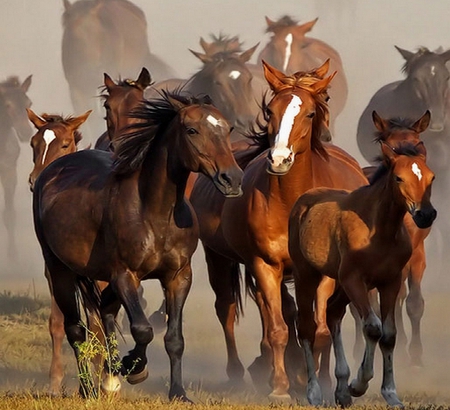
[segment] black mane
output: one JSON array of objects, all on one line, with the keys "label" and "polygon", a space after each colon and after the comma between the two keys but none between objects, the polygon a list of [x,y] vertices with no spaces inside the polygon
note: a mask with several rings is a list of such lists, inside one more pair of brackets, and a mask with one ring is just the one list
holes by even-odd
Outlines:
[{"label": "black mane", "polygon": [[212,101],[207,95],[196,97],[177,92],[162,90],[160,93],[160,97],[143,101],[137,109],[130,113],[130,117],[142,120],[140,123],[131,125],[125,131],[117,140],[117,145],[115,149],[114,170],[117,175],[124,175],[132,173],[141,167],[148,152],[156,141],[163,136],[166,128],[178,113],[179,109],[173,102],[178,102],[185,106],[197,104],[202,105],[211,105]]}]

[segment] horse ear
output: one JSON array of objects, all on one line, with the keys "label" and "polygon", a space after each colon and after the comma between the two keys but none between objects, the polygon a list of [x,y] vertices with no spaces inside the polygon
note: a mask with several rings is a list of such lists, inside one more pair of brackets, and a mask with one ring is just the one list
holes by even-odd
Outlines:
[{"label": "horse ear", "polygon": [[384,159],[390,163],[392,161],[397,157],[397,155],[393,148],[383,141],[381,141],[381,148]]},{"label": "horse ear", "polygon": [[145,90],[148,86],[152,84],[152,79],[150,74],[147,68],[143,67],[136,82],[140,89]]},{"label": "horse ear", "polygon": [[263,60],[262,61],[264,71],[264,75],[270,87],[275,93],[279,90],[283,88],[284,86],[283,80],[285,76],[282,72],[276,69],[275,67],[271,66]]},{"label": "horse ear", "polygon": [[412,127],[417,133],[421,133],[425,131],[428,127],[430,123],[431,118],[431,114],[429,110],[427,110],[422,117],[415,122]]},{"label": "horse ear", "polygon": [[320,78],[324,78],[327,73],[329,69],[330,63],[330,58],[328,58],[321,66],[314,70],[315,74]]},{"label": "horse ear", "polygon": [[213,61],[211,57],[211,56],[194,51],[190,49],[189,50],[193,55],[199,59],[205,64],[210,63]]},{"label": "horse ear", "polygon": [[207,43],[203,38],[204,37],[200,37],[200,44],[206,54],[210,54],[211,47],[211,43]]},{"label": "horse ear", "polygon": [[90,110],[77,117],[75,117],[70,120],[71,128],[75,130],[76,129],[77,129],[86,121],[90,114],[91,114],[92,110]]},{"label": "horse ear", "polygon": [[248,62],[252,56],[256,49],[259,45],[259,41],[256,45],[240,54],[239,59],[244,63]]},{"label": "horse ear", "polygon": [[442,61],[447,62],[450,58],[450,50],[448,50],[440,54],[440,57],[444,60]]},{"label": "horse ear", "polygon": [[271,31],[272,27],[276,24],[275,21],[271,20],[269,17],[265,16],[265,20],[268,28],[267,27],[268,31]]},{"label": "horse ear", "polygon": [[31,84],[32,79],[32,75],[29,75],[24,81],[21,85],[20,87],[22,90],[22,91],[26,93],[28,90]]},{"label": "horse ear", "polygon": [[72,5],[68,0],[63,0],[64,9],[66,10],[66,11],[70,9]]},{"label": "horse ear", "polygon": [[117,85],[115,83],[107,73],[104,73],[104,84],[108,91],[109,91]]},{"label": "horse ear", "polygon": [[27,108],[26,107],[27,114],[29,119],[34,125],[38,130],[45,126],[47,123],[47,121],[33,112],[31,109]]},{"label": "horse ear", "polygon": [[378,131],[383,132],[388,128],[388,122],[384,119],[374,110],[372,113],[372,119],[374,124]]},{"label": "horse ear", "polygon": [[295,32],[299,35],[303,36],[310,31],[311,31],[314,26],[318,20],[318,16],[317,18],[311,21],[298,26],[295,28]]},{"label": "horse ear", "polygon": [[327,77],[318,81],[312,85],[312,88],[316,94],[319,94],[327,90],[331,81],[337,73],[337,71],[336,71]]},{"label": "horse ear", "polygon": [[402,49],[397,46],[395,46],[395,47],[406,61],[408,61],[412,59],[415,55],[415,53],[409,51],[404,49]]},{"label": "horse ear", "polygon": [[167,95],[166,97],[168,101],[176,111],[180,111],[182,109],[186,106],[183,102],[174,97],[170,95]]}]

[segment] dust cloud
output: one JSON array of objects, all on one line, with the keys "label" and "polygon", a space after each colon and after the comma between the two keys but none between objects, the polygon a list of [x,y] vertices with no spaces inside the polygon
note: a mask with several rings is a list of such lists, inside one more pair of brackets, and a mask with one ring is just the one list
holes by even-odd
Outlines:
[{"label": "dust cloud", "polygon": [[[337,119],[335,142],[366,165],[356,146],[356,128],[358,119],[370,98],[382,85],[403,78],[400,69],[404,61],[393,45],[409,50],[424,46],[432,50],[442,46],[444,50],[450,47],[450,32],[448,28],[448,3],[440,0],[381,0],[370,2],[359,0],[279,0],[275,2],[264,0],[159,1],[134,0],[148,18],[150,50],[168,63],[180,77],[187,78],[198,70],[202,64],[187,49],[200,50],[199,37],[209,40],[209,34],[238,35],[246,50],[259,42],[253,61],[268,39],[265,29],[265,15],[274,20],[286,13],[303,22],[320,17],[310,35],[328,43],[340,52],[349,85],[349,97],[344,111]],[[35,112],[81,115],[73,110],[61,63],[62,14],[64,9],[62,0],[33,1],[29,0],[2,0],[0,19],[0,80],[15,74],[22,80],[32,73],[33,79],[29,93]],[[449,376],[447,370],[450,358],[449,327],[450,305],[450,280],[434,249],[446,250],[446,238],[440,238],[432,234],[427,241],[428,267],[423,281],[426,306],[423,328],[426,367],[412,370],[400,360],[397,370],[399,393],[411,391],[448,394]],[[220,327],[214,313],[214,297],[207,281],[203,256],[200,247],[194,258],[194,284],[187,303],[184,322],[186,336],[185,375],[190,380],[210,379],[212,371],[217,380],[225,380],[225,348]],[[27,177],[32,165],[31,148],[23,143],[19,166],[19,180],[15,200],[18,217],[17,238],[21,248],[18,260],[12,261],[6,257],[6,241],[3,224],[0,220],[0,290],[17,290],[48,294],[47,286],[43,276],[43,263],[32,226],[31,197],[27,184]],[[249,301],[246,316],[238,327],[237,337],[244,365],[248,366],[257,355],[260,334],[259,321],[253,304]],[[150,310],[160,305],[161,293],[158,283],[146,284],[146,294]],[[352,341],[352,320],[346,318],[349,348]],[[209,354],[195,347],[207,342]],[[168,373],[168,364],[162,359],[164,365],[155,368]],[[373,381],[370,388],[378,392],[379,381]],[[3,209],[3,192],[0,192],[0,208]],[[381,368],[376,368],[376,379],[381,375]],[[99,73],[99,86],[104,74]],[[137,76],[142,67],[135,67]],[[195,322],[198,317],[202,317],[202,323]],[[152,355],[149,362],[157,359]]]}]

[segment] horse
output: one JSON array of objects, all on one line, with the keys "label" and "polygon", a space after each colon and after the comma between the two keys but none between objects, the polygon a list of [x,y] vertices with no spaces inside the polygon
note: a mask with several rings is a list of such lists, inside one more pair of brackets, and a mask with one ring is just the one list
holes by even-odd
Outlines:
[{"label": "horse", "polygon": [[[32,137],[30,143],[32,150],[34,167],[30,173],[28,182],[31,191],[33,191],[35,182],[37,178],[44,168],[56,159],[73,152],[77,151],[77,145],[81,141],[82,136],[78,129],[86,120],[92,111],[89,111],[77,117],[63,117],[59,115],[46,114],[38,115],[34,113],[31,109],[27,109],[28,118],[34,125],[37,131]],[[52,356],[49,374],[50,378],[49,394],[55,396],[59,394],[64,374],[62,359],[62,346],[65,335],[63,322],[64,317],[55,300],[50,277],[47,269],[45,266],[44,274],[48,282],[51,298],[51,303],[49,319],[49,330],[52,341]],[[96,326],[94,321],[91,326]],[[99,334],[101,338],[101,332],[95,332]]]},{"label": "horse", "polygon": [[330,129],[332,136],[335,130],[335,122],[336,118],[343,110],[347,100],[348,94],[348,88],[347,81],[341,57],[335,49],[323,41],[307,36],[317,22],[318,18],[306,23],[300,24],[289,16],[284,16],[275,22],[266,16],[267,32],[272,34],[271,38],[259,54],[258,61],[265,61],[280,70],[288,74],[294,73],[298,71],[306,71],[316,67],[318,63],[330,58],[330,71],[337,71],[335,79],[329,92],[330,96],[329,108],[330,112]]},{"label": "horse", "polygon": [[[414,52],[395,46],[396,49],[404,59],[404,64],[402,68],[405,78],[388,84],[380,88],[373,96],[360,116],[357,129],[357,142],[359,150],[364,157],[370,164],[374,164],[378,153],[377,148],[373,141],[373,134],[376,130],[371,118],[371,114],[374,109],[384,118],[402,117],[407,118],[418,118],[428,109],[431,113],[431,121],[429,127],[421,136],[427,148],[429,164],[439,177],[434,184],[434,200],[438,207],[445,208],[449,206],[448,189],[449,183],[448,137],[450,130],[450,115],[449,84],[450,72],[446,64],[450,58],[450,50],[444,51],[431,51],[423,46]],[[450,225],[444,217],[436,226],[435,231],[441,235],[443,242],[450,234]],[[441,249],[442,270],[446,267],[448,257],[446,251]]]},{"label": "horse", "polygon": [[[312,352],[315,334],[314,305],[315,294],[323,276],[332,277],[337,283],[337,287],[327,306],[327,323],[331,332],[336,359],[335,374],[337,381],[335,392],[336,403],[345,407],[352,405],[352,396],[359,397],[366,392],[372,377],[376,344],[379,343],[383,357],[383,377],[381,393],[389,406],[403,406],[396,392],[393,370],[393,353],[396,338],[395,315],[395,305],[402,281],[402,270],[412,255],[411,240],[404,223],[405,213],[410,213],[415,224],[422,229],[428,229],[438,214],[430,202],[431,190],[434,174],[427,165],[421,150],[417,150],[415,144],[403,145],[397,151],[382,141],[381,146],[383,162],[372,177],[369,184],[352,191],[326,188],[314,188],[301,195],[293,207],[289,219],[289,252],[295,266],[294,275],[298,313],[297,327],[299,340],[304,349],[308,372],[307,398],[310,404],[320,406],[323,400]],[[353,302],[363,322],[363,330],[366,343],[364,356],[356,378],[348,385],[350,370],[346,361],[341,332],[341,324],[348,302]],[[377,315],[370,303],[367,291],[375,287],[380,295],[381,320]]]},{"label": "horse", "polygon": [[62,46],[62,63],[65,77],[67,81],[73,106],[75,111],[81,111],[87,108],[94,109],[85,134],[90,133],[89,138],[92,143],[104,130],[104,122],[101,108],[96,98],[98,86],[101,82],[101,73],[109,72],[116,76],[121,75],[129,79],[139,67],[148,67],[151,71],[154,79],[158,81],[175,76],[174,71],[156,55],[150,51],[148,39],[146,16],[140,8],[128,0],[82,0],[71,3],[67,0],[63,0],[64,6],[64,12],[62,18],[63,29]]},{"label": "horse", "polygon": [[17,184],[17,164],[20,153],[20,142],[28,142],[32,134],[32,129],[29,123],[25,110],[31,106],[31,101],[27,94],[33,77],[30,75],[22,83],[16,75],[10,77],[0,83],[0,178],[4,193],[4,201],[3,220],[7,236],[7,256],[12,260],[17,259],[17,248],[15,235],[16,223],[16,216],[14,202],[15,192]]},{"label": "horse", "polygon": [[239,264],[244,264],[246,273],[246,287],[253,295],[260,310],[264,336],[261,346],[262,355],[248,368],[254,380],[263,379],[267,386],[269,382],[272,389],[269,397],[276,399],[288,399],[289,395],[289,381],[285,365],[285,351],[289,339],[295,352],[295,335],[294,322],[286,323],[283,317],[284,303],[289,301],[283,280],[291,275],[291,263],[287,250],[287,224],[290,208],[301,193],[313,186],[340,186],[357,187],[363,185],[367,180],[357,162],[348,154],[336,146],[323,143],[320,138],[328,109],[324,96],[333,75],[321,79],[303,72],[288,76],[263,61],[265,77],[273,93],[271,100],[263,108],[267,124],[255,138],[267,147],[244,167],[243,196],[232,200],[221,198],[214,193],[213,187],[202,175],[196,180],[190,199],[200,221],[200,238],[204,248],[208,270],[209,279],[216,296],[216,313],[224,331],[228,354],[227,375],[232,383],[241,384],[244,373],[244,369],[237,352],[234,334],[234,321],[240,309],[239,276]]},{"label": "horse", "polygon": [[[112,157],[111,153],[99,150],[86,150],[67,155],[55,161],[43,170],[34,187],[33,210],[35,229],[50,276],[55,299],[64,316],[64,328],[80,369],[80,345],[85,339],[78,308],[77,292],[81,293],[83,303],[98,308],[107,340],[114,340],[115,318],[122,304],[129,318],[131,333],[136,345],[120,362],[116,354],[105,364],[109,377],[103,380],[102,387],[105,391],[115,385],[119,370],[132,385],[143,381],[148,377],[146,349],[153,338],[153,332],[139,302],[137,288],[141,280],[158,279],[164,289],[168,316],[168,325],[164,340],[171,367],[169,398],[188,401],[182,382],[182,355],[184,348],[182,329],[182,311],[192,280],[191,258],[198,244],[198,224],[196,216],[184,195],[185,186],[190,172],[200,172],[210,177],[222,195],[234,197],[242,194],[241,183],[242,173],[231,153],[229,142],[230,125],[207,97],[184,97],[175,93],[163,93],[161,98],[145,102],[134,115],[143,121],[121,137]],[[80,392],[85,395],[92,389],[92,382],[80,376]],[[109,282],[100,295],[94,281]]]},{"label": "horse", "polygon": [[152,79],[148,70],[144,66],[136,80],[127,79],[114,82],[108,74],[104,72],[104,89],[101,95],[106,113],[106,119],[107,129],[96,141],[94,148],[107,151],[114,150],[113,146],[124,130],[139,121],[131,115],[134,109],[138,108],[140,103],[144,100],[144,90],[152,84]]},{"label": "horse", "polygon": [[[414,223],[411,216],[408,212],[405,216],[405,225],[411,238],[412,252],[410,259],[403,269],[402,274],[402,286],[397,300],[395,313],[398,338],[398,344],[406,345],[407,339],[403,321],[403,307],[406,302],[406,309],[411,325],[411,337],[409,347],[409,356],[412,365],[423,366],[422,356],[423,350],[421,339],[420,323],[424,312],[424,300],[421,289],[421,284],[426,267],[425,240],[431,231],[431,227],[426,229],[419,229]],[[372,114],[374,124],[377,130],[375,134],[375,141],[387,144],[396,151],[400,150],[403,145],[413,144],[425,157],[427,153],[420,135],[425,132],[429,125],[431,114],[427,110],[417,121],[406,118],[398,118],[384,119],[374,110]],[[350,304],[352,313],[356,321],[354,357],[360,357],[363,351],[362,324],[354,306]],[[377,170],[376,166],[364,167],[364,171],[369,177]],[[406,280],[408,284],[408,291],[405,284]],[[375,294],[373,301],[377,299]]]},{"label": "horse", "polygon": [[189,49],[191,53],[203,63],[203,67],[187,80],[181,80],[171,79],[157,83],[148,89],[147,98],[157,96],[161,89],[177,89],[194,95],[205,94],[209,95],[217,107],[234,128],[231,140],[238,140],[243,138],[242,134],[248,131],[254,123],[257,115],[260,111],[259,103],[263,97],[257,93],[260,98],[256,97],[253,88],[253,76],[247,64],[257,48],[258,44],[244,51],[237,37],[230,37],[221,35],[213,38],[213,42],[209,44],[201,38],[200,43],[206,53],[199,52]]}]

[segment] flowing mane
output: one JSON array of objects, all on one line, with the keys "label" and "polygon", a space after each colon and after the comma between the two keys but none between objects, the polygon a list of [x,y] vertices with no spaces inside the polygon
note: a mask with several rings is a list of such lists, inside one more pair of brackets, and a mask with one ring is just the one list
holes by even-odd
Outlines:
[{"label": "flowing mane", "polygon": [[197,104],[199,105],[212,104],[211,99],[206,95],[198,97],[182,95],[178,92],[170,92],[163,89],[160,93],[161,97],[143,102],[137,109],[130,113],[131,117],[143,120],[140,123],[131,125],[118,139],[115,151],[114,170],[117,175],[125,175],[133,172],[140,168],[149,150],[161,137],[164,133],[164,131],[178,113],[180,108],[175,102],[178,102],[186,106]]}]

